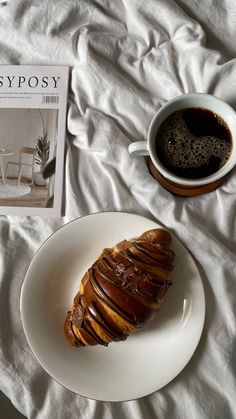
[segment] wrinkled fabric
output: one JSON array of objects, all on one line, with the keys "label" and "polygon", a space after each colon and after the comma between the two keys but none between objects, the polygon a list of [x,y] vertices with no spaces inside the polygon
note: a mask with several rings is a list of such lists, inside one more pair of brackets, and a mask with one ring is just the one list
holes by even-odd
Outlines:
[{"label": "wrinkled fabric", "polygon": [[[166,418],[197,419],[236,418],[235,396],[236,392],[236,307],[235,303],[236,285],[235,253],[236,247],[236,167],[220,188],[206,195],[190,198],[176,197],[161,187],[151,176],[144,158],[130,156],[126,149],[132,141],[146,138],[148,127],[155,112],[168,100],[180,94],[190,92],[203,92],[216,95],[236,108],[236,3],[230,0],[131,0],[56,0],[12,0],[0,6],[0,64],[37,64],[70,65],[71,74],[68,98],[67,141],[63,203],[65,213],[63,217],[53,218],[0,216],[0,390],[6,394],[18,410],[28,418],[45,419],[51,418],[158,419]],[[110,210],[123,211],[147,216],[170,229],[191,252],[201,273],[206,297],[206,316],[204,330],[198,347],[189,363],[175,379],[161,390],[143,399],[122,403],[105,403],[89,400],[72,393],[61,386],[48,376],[35,359],[24,336],[20,315],[20,292],[26,271],[37,249],[58,227],[73,219],[93,212]]]}]

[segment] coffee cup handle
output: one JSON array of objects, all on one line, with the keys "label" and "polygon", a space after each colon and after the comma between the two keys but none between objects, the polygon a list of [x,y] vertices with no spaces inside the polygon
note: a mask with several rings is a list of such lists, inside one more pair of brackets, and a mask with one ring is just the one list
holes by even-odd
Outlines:
[{"label": "coffee cup handle", "polygon": [[140,156],[145,156],[149,155],[149,153],[147,145],[147,141],[135,141],[129,145],[128,150],[131,155]]}]

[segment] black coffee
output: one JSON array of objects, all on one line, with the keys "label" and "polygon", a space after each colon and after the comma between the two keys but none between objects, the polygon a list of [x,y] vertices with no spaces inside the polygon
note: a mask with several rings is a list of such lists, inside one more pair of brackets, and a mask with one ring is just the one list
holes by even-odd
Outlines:
[{"label": "black coffee", "polygon": [[173,173],[181,177],[196,179],[208,176],[219,170],[227,161],[231,153],[232,147],[232,139],[231,132],[222,118],[211,111],[203,108],[187,108],[171,114],[167,118],[161,125],[156,136],[156,152],[159,159],[166,168]]}]

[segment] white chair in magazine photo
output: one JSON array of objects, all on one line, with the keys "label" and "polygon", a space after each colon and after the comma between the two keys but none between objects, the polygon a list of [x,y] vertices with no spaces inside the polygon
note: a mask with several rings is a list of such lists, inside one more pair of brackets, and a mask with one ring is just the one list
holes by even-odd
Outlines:
[{"label": "white chair in magazine photo", "polygon": [[17,185],[20,186],[21,179],[25,168],[30,168],[31,172],[31,180],[29,184],[33,185],[34,183],[35,167],[35,157],[37,152],[35,148],[27,147],[22,147],[20,150],[19,157],[18,161],[8,161],[6,168],[5,179],[7,179],[7,172],[9,165],[13,165],[18,167],[18,172]]}]

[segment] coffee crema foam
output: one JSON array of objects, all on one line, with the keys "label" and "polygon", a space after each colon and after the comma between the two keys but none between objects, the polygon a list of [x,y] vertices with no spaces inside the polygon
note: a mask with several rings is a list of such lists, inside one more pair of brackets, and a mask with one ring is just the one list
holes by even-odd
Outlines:
[{"label": "coffee crema foam", "polygon": [[231,153],[232,148],[231,133],[222,118],[210,111],[199,108],[189,108],[189,109],[178,111],[170,115],[162,124],[157,134],[156,150],[157,154],[164,166],[171,171],[178,175],[196,178],[206,176],[213,173],[223,166],[227,161]]}]

